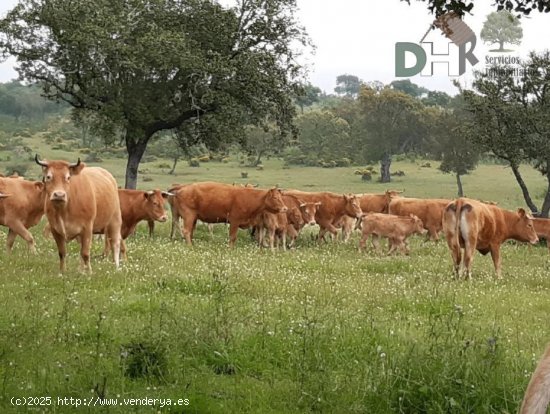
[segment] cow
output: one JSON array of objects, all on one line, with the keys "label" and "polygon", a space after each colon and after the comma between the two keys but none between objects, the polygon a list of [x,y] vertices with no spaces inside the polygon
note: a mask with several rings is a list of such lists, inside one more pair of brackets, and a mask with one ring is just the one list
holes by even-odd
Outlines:
[{"label": "cow", "polygon": [[550,253],[550,219],[544,218],[533,218],[533,224],[538,237],[546,239],[547,246]]},{"label": "cow", "polygon": [[550,345],[549,345],[533,373],[525,393],[520,410],[519,414],[545,414],[550,401]]},{"label": "cow", "polygon": [[270,247],[273,251],[275,238],[277,237],[277,246],[281,238],[283,250],[286,250],[286,241],[287,235],[291,240],[290,246],[292,247],[297,237],[300,230],[306,225],[311,225],[315,224],[315,214],[320,203],[304,203],[295,196],[283,193],[283,201],[287,208],[286,213],[273,213],[265,211],[259,216],[257,222],[258,240],[261,246],[263,245],[264,232],[267,232]]},{"label": "cow", "polygon": [[34,239],[28,229],[38,224],[44,214],[44,207],[45,193],[43,192],[44,184],[41,182],[27,181],[22,179],[4,178],[0,178],[0,224],[9,227],[7,238],[7,252],[11,253],[16,236],[18,235],[26,241],[29,249],[32,253],[36,253],[36,249]]},{"label": "cow", "polygon": [[396,199],[404,191],[387,190],[383,193],[379,194],[357,194],[361,209],[364,213],[388,213],[389,205],[392,199]]},{"label": "cow", "polygon": [[430,240],[439,240],[439,234],[442,229],[442,220],[444,209],[452,200],[448,199],[424,199],[399,197],[397,198],[393,198],[389,204],[388,213],[401,216],[408,216],[411,214],[415,215],[421,219],[426,230],[428,230],[428,236]]},{"label": "cow", "polygon": [[40,160],[36,154],[35,161],[42,167],[45,196],[45,212],[54,238],[57,245],[60,261],[60,271],[65,272],[66,242],[76,238],[80,241],[81,270],[86,270],[91,273],[90,251],[93,234],[104,231],[111,244],[116,267],[119,268],[119,260],[122,219],[117,184],[113,176],[103,168],[97,167],[88,167],[79,159],[75,164],[64,161],[52,161]]},{"label": "cow", "polygon": [[407,238],[413,234],[425,234],[426,231],[420,218],[414,215],[404,216],[399,216],[381,213],[367,213],[361,222],[362,234],[359,244],[359,251],[364,250],[367,237],[372,236],[371,242],[377,252],[379,249],[379,241],[380,237],[386,237],[389,241],[389,255],[398,249],[407,254],[410,252],[408,245]]},{"label": "cow", "polygon": [[467,280],[471,275],[471,266],[475,249],[484,255],[490,252],[492,257],[497,278],[501,277],[501,267],[500,246],[505,240],[512,239],[523,242],[538,243],[538,238],[531,217],[521,208],[515,212],[502,209],[494,205],[490,205],[479,201],[466,198],[459,198],[445,206],[443,218],[443,229],[452,257],[456,276],[460,277],[460,266],[462,259],[461,249],[464,248],[464,256],[463,261]]},{"label": "cow", "polygon": [[276,213],[281,212],[286,212],[287,208],[284,204],[281,190],[276,188],[265,190],[239,187],[215,182],[200,182],[171,188],[169,192],[176,194],[170,203],[178,217],[182,217],[184,222],[183,234],[188,244],[192,244],[193,233],[198,219],[207,223],[223,223],[228,222],[230,226],[229,233],[229,243],[232,248],[235,244],[238,229],[250,227],[258,215],[265,211]]},{"label": "cow", "polygon": [[[122,223],[121,228],[121,252],[124,259],[127,259],[125,240],[132,234],[133,234],[138,223],[143,220],[164,222],[168,219],[164,206],[166,198],[174,194],[164,191],[157,190],[147,191],[128,189],[118,189],[121,212]],[[110,243],[109,238],[105,238],[105,248],[104,255],[107,255],[110,249]]]},{"label": "cow", "polygon": [[324,240],[324,235],[329,231],[336,239],[337,233],[337,226],[342,217],[346,215],[356,218],[361,218],[363,213],[359,205],[357,197],[353,194],[339,194],[328,192],[318,192],[312,193],[295,190],[287,191],[288,194],[294,195],[304,202],[309,203],[320,203],[316,212],[315,219],[320,228],[319,237],[319,241]]}]

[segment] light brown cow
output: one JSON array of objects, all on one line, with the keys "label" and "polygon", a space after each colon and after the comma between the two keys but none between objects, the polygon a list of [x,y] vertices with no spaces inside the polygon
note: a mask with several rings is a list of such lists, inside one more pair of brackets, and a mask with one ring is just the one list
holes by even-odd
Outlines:
[{"label": "light brown cow", "polygon": [[364,213],[388,213],[389,205],[392,199],[396,199],[404,191],[387,190],[383,193],[379,194],[365,194],[357,195],[361,208]]},{"label": "light brown cow", "polygon": [[31,252],[36,254],[36,249],[33,235],[27,230],[39,223],[44,213],[44,205],[45,195],[43,191],[44,185],[42,182],[26,181],[22,179],[4,178],[0,178],[0,224],[9,227],[7,238],[7,252],[11,252],[17,234],[26,241]]},{"label": "light brown cow", "polygon": [[389,205],[389,213],[392,214],[402,216],[407,216],[413,214],[420,218],[428,232],[429,238],[432,240],[439,240],[439,233],[442,229],[442,220],[444,209],[452,200],[446,199],[424,199],[399,197],[392,199]]},{"label": "light brown cow", "polygon": [[239,228],[246,228],[252,225],[257,216],[264,211],[276,212],[286,212],[287,208],[283,203],[281,190],[275,188],[268,190],[238,187],[226,184],[211,182],[202,182],[172,188],[168,191],[176,194],[170,202],[178,217],[182,217],[184,222],[184,237],[190,245],[197,219],[207,223],[215,223],[228,222],[230,226],[229,232],[230,246],[234,246]]},{"label": "light brown cow", "polygon": [[548,406],[550,402],[550,346],[547,346],[546,350],[533,373],[525,393],[519,414],[546,414]]},{"label": "light brown cow", "polygon": [[106,238],[109,238],[112,246],[114,259],[117,268],[119,267],[120,235],[122,220],[117,185],[116,181],[108,171],[98,167],[88,167],[78,159],[77,163],[69,163],[65,161],[41,161],[36,154],[35,161],[42,166],[46,194],[45,211],[52,234],[57,244],[59,255],[61,272],[65,271],[66,242],[77,238],[81,246],[81,269],[91,272],[90,251],[93,233],[105,231]]},{"label": "light brown cow", "polygon": [[319,237],[319,241],[324,240],[324,236],[328,230],[336,239],[338,229],[337,225],[343,216],[347,215],[351,217],[361,218],[363,213],[359,205],[357,197],[353,194],[346,194],[342,195],[329,192],[317,192],[313,193],[293,190],[288,192],[288,194],[294,195],[304,202],[309,203],[320,203],[317,210],[315,217],[317,223],[320,227]]},{"label": "light brown cow", "polygon": [[547,246],[550,253],[550,219],[544,218],[533,218],[533,224],[538,237],[546,239]]},{"label": "light brown cow", "polygon": [[264,231],[268,235],[269,245],[273,251],[274,247],[274,241],[277,240],[277,248],[281,239],[283,250],[286,250],[286,242],[287,236],[291,239],[290,248],[294,244],[300,230],[307,224],[311,225],[315,224],[315,214],[320,203],[305,203],[293,195],[283,193],[283,201],[287,208],[286,213],[272,213],[265,210],[258,218],[257,222],[258,240],[261,247],[263,245]]},{"label": "light brown cow", "polygon": [[359,249],[363,251],[367,238],[372,235],[372,244],[377,252],[379,249],[379,238],[386,237],[389,241],[389,254],[394,252],[398,247],[402,252],[408,254],[410,250],[408,245],[407,238],[413,234],[425,234],[426,231],[420,218],[414,215],[406,216],[398,216],[389,214],[377,213],[368,213],[362,220],[361,226],[362,228],[362,236],[359,245]]},{"label": "light brown cow", "polygon": [[[164,191],[157,190],[148,191],[125,189],[118,189],[121,212],[122,223],[121,228],[121,252],[124,258],[127,258],[126,246],[125,241],[131,234],[133,234],[138,223],[143,220],[164,222],[168,219],[164,206],[166,198],[174,194]],[[110,243],[109,238],[106,238],[105,249],[104,254],[107,255],[110,249]]]},{"label": "light brown cow", "polygon": [[475,249],[484,255],[490,252],[492,257],[497,277],[501,277],[501,267],[500,246],[505,240],[512,239],[523,242],[538,243],[538,238],[534,228],[532,218],[526,214],[525,210],[521,208],[514,212],[502,209],[496,206],[483,203],[479,201],[465,198],[460,198],[448,204],[445,209],[443,217],[443,229],[453,260],[456,276],[460,276],[460,266],[462,259],[461,249],[464,248],[464,257],[463,261],[466,272],[466,278],[471,277],[471,265]]}]

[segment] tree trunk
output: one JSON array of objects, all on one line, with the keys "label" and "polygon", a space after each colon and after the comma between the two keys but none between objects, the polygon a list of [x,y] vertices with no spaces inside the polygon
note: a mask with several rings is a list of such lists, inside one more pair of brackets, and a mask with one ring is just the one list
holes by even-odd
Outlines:
[{"label": "tree trunk", "polygon": [[513,163],[510,164],[510,165],[514,175],[522,191],[524,199],[527,205],[532,213],[538,213],[538,209],[532,200],[527,187],[519,171],[519,166]]},{"label": "tree trunk", "polygon": [[253,166],[256,167],[261,164],[261,159],[264,153],[264,151],[258,151],[257,154],[257,156]]},{"label": "tree trunk", "polygon": [[456,174],[456,178],[458,191],[458,197],[464,197],[463,188],[461,180],[460,174]]},{"label": "tree trunk", "polygon": [[135,138],[127,132],[126,137],[126,145],[128,156],[125,179],[125,189],[136,189],[137,185],[138,169],[139,165],[147,146],[150,136],[148,137],[143,136],[139,139]]},{"label": "tree trunk", "polygon": [[550,208],[550,158],[546,163],[546,177],[548,184],[547,191],[541,209],[540,217],[547,218],[549,214]]},{"label": "tree trunk", "polygon": [[500,48],[499,46],[499,51],[503,51],[504,49],[504,41],[499,41]]},{"label": "tree trunk", "polygon": [[391,182],[390,168],[392,159],[391,160],[391,155],[385,153],[380,162],[380,182],[384,183],[388,183]]},{"label": "tree trunk", "polygon": [[172,175],[174,174],[176,166],[180,156],[178,155],[177,155],[174,157],[172,169],[170,170],[169,174]]}]

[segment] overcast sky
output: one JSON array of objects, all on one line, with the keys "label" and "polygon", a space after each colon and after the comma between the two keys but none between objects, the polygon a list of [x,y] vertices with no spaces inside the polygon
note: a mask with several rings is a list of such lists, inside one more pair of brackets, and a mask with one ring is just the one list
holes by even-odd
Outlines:
[{"label": "overcast sky", "polygon": [[[433,20],[424,2],[411,1],[411,5],[397,0],[339,0],[338,2],[326,0],[297,0],[300,8],[298,18],[305,27],[316,47],[315,54],[304,59],[309,67],[309,75],[310,81],[328,93],[333,92],[336,76],[346,73],[356,75],[366,81],[379,80],[386,84],[395,79],[395,62],[394,51],[396,42],[419,42]],[[536,12],[529,18],[522,18],[523,38],[521,46],[511,46],[516,50],[507,55],[525,57],[530,50],[542,51],[548,49],[550,40],[550,14],[543,14]],[[466,17],[465,21],[478,36],[478,43],[474,52],[480,62],[475,69],[481,69],[485,64],[485,58],[489,49],[496,46],[486,45],[479,39],[479,34],[487,15],[495,9],[491,5],[492,1],[476,1],[473,14]],[[455,93],[456,89],[452,84],[452,78],[448,78],[446,65],[438,65],[432,77],[413,76],[412,81],[428,88]],[[0,83],[18,77],[13,69],[14,60],[10,60],[0,65]],[[16,4],[16,0],[0,0],[0,16]],[[472,80],[472,73],[469,69],[459,80],[464,84]]]}]

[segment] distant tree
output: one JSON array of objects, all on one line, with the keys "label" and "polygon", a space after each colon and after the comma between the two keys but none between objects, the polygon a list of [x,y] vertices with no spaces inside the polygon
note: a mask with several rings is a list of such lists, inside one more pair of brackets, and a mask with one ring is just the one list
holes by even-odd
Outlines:
[{"label": "distant tree", "polygon": [[336,80],[337,85],[334,90],[337,94],[351,97],[355,97],[359,92],[362,81],[355,75],[344,74],[338,76]]},{"label": "distant tree", "polygon": [[387,87],[378,92],[368,87],[363,87],[358,97],[359,115],[359,120],[354,126],[354,134],[361,134],[361,140],[367,151],[369,159],[380,161],[380,176],[381,182],[391,182],[390,169],[393,155],[404,152],[414,144],[415,140],[422,136],[422,125],[420,117],[422,106],[419,101],[404,93]]},{"label": "distant tree", "polygon": [[[495,4],[498,11],[502,10],[513,11],[521,15],[529,15],[533,10],[537,10],[540,12],[550,12],[550,2],[547,0],[496,0],[492,3],[494,8]],[[460,15],[472,12],[475,3],[471,0],[469,1],[461,0],[448,0],[444,1],[440,0],[416,0],[419,1],[427,2],[429,11],[437,16],[453,11]],[[411,0],[400,0],[407,2],[409,5]]]},{"label": "distant tree", "polygon": [[77,110],[96,111],[98,122],[112,124],[123,131],[128,156],[125,187],[136,188],[139,164],[150,140],[160,131],[176,129],[199,118],[215,113],[231,112],[235,108],[247,113],[247,123],[261,123],[269,114],[283,133],[291,133],[295,108],[292,98],[296,93],[302,72],[297,60],[296,45],[309,45],[304,30],[295,19],[296,0],[236,0],[230,8],[216,1],[202,0],[143,0],[127,1],[19,0],[18,4],[0,22],[0,50],[4,56],[13,55],[18,61],[17,70],[21,78],[31,82],[41,82],[46,97],[66,102]]},{"label": "distant tree", "polygon": [[449,105],[452,99],[450,95],[445,92],[439,91],[428,91],[426,96],[422,98],[422,103],[427,106],[436,106],[445,107]]},{"label": "distant tree", "polygon": [[348,156],[353,151],[350,138],[350,126],[345,120],[326,110],[312,110],[298,117],[296,121],[299,132],[298,141],[298,145],[304,154],[311,159],[328,161]]},{"label": "distant tree", "polygon": [[303,85],[296,97],[296,103],[300,108],[302,115],[304,112],[304,107],[308,107],[319,101],[322,93],[321,89],[309,83]]},{"label": "distant tree", "polygon": [[420,98],[424,94],[428,93],[427,89],[416,84],[411,82],[410,79],[405,79],[403,80],[396,80],[390,83],[390,87],[396,90],[398,90],[411,96],[415,98]]},{"label": "distant tree", "polygon": [[256,126],[250,126],[246,128],[244,148],[250,154],[254,155],[255,159],[250,166],[259,166],[262,162],[262,157],[268,154],[281,151],[284,145],[284,139],[281,138],[275,126],[273,125],[265,125],[264,127]]},{"label": "distant tree", "polygon": [[519,19],[511,13],[507,11],[500,11],[498,12],[494,12],[488,15],[480,34],[482,40],[486,43],[493,44],[498,43],[499,47],[498,51],[504,51],[504,43],[519,45],[523,36],[523,31]]}]

